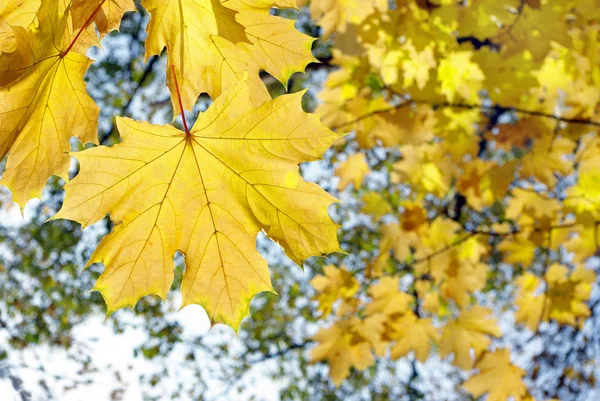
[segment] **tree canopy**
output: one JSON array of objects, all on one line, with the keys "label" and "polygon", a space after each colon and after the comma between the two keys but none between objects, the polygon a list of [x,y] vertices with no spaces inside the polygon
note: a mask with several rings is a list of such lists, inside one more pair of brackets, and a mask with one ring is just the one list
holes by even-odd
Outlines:
[{"label": "tree canopy", "polygon": [[[425,1],[417,0],[182,0],[178,2],[115,0],[9,0],[0,10],[0,153],[6,161],[1,183],[6,186],[5,216],[14,201],[23,211],[30,198],[41,198],[28,223],[0,228],[0,329],[7,333],[4,356],[14,388],[26,396],[9,353],[45,344],[72,350],[77,347],[73,329],[106,307],[109,315],[127,305],[133,312],[118,311],[107,321],[117,333],[138,326],[149,336],[135,353],[152,362],[158,373],[142,377],[149,400],[169,396],[185,399],[226,399],[238,387],[242,398],[252,386],[244,377],[257,366],[271,365],[266,375],[279,390],[279,399],[422,399],[551,400],[593,399],[597,395],[598,293],[598,241],[600,221],[600,117],[600,3],[588,0]],[[191,335],[168,318],[173,309],[194,303],[203,306],[211,325],[222,322],[239,331],[234,345],[224,329]],[[195,381],[181,381],[166,359],[183,357]],[[225,386],[225,392],[214,394],[214,382]],[[178,383],[166,391],[160,382]],[[87,369],[94,361],[78,360]]]}]

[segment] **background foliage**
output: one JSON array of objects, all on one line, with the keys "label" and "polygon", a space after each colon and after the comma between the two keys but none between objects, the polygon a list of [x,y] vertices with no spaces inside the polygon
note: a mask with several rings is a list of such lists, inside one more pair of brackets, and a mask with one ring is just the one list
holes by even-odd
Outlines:
[{"label": "background foliage", "polygon": [[[597,130],[600,76],[598,38],[600,5],[592,1],[391,1],[309,3],[300,10],[277,10],[283,17],[297,19],[296,28],[316,38],[312,54],[322,62],[308,65],[307,73],[292,75],[287,92],[309,87],[304,108],[318,112],[327,126],[349,134],[333,146],[323,161],[302,166],[303,174],[342,200],[329,211],[340,225],[339,240],[346,253],[308,260],[302,272],[262,236],[257,246],[268,258],[277,295],[261,294],[252,302],[252,318],[244,321],[237,340],[230,329],[216,325],[209,333],[186,330],[183,320],[175,318],[183,260],[179,257],[173,289],[165,305],[147,296],[131,311],[121,310],[104,323],[120,336],[132,332],[141,338],[129,357],[148,362],[138,378],[145,399],[181,399],[390,400],[476,399],[489,391],[488,400],[523,399],[593,400],[598,396],[597,379],[599,337],[597,271],[599,182]],[[0,228],[0,316],[2,375],[20,399],[58,399],[96,380],[98,371],[114,370],[111,399],[127,399],[132,383],[122,378],[119,369],[97,366],[88,344],[80,342],[77,330],[105,312],[101,296],[88,292],[102,267],[79,274],[99,237],[111,229],[108,219],[83,233],[77,224],[65,220],[43,223],[59,209],[63,196],[57,179],[47,185],[42,203],[28,208],[28,222],[18,226],[5,221]],[[126,13],[119,32],[109,34],[86,75],[88,91],[100,107],[100,139],[105,145],[119,142],[113,116],[122,114],[163,124],[174,115],[165,83],[165,56],[155,56],[144,62],[144,30],[149,17],[139,5],[137,13]],[[60,349],[79,368],[74,375],[54,374],[43,357],[30,358],[42,349]],[[264,72],[260,75],[274,98],[287,90]],[[194,109],[195,117],[210,105],[210,97],[201,95]],[[9,216],[12,207],[5,195],[3,216]],[[269,395],[256,390],[269,380]]]}]

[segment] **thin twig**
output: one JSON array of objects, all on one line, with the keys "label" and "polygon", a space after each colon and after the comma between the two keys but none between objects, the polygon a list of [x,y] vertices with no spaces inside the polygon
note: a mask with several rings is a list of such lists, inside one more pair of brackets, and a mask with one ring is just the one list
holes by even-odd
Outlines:
[{"label": "thin twig", "polygon": [[331,127],[332,130],[336,130],[350,126],[359,122],[377,115],[386,113],[403,108],[412,104],[417,104],[428,105],[434,109],[445,108],[453,108],[473,110],[475,109],[483,111],[494,111],[501,114],[508,112],[514,112],[540,117],[552,119],[556,121],[572,124],[579,124],[600,127],[600,122],[586,119],[561,117],[556,115],[534,110],[529,110],[516,107],[498,105],[488,106],[476,104],[469,104],[444,102],[440,103],[433,103],[429,101],[418,99],[407,99],[406,101],[395,106],[371,112],[344,123]]},{"label": "thin twig", "polygon": [[315,342],[311,340],[306,340],[300,343],[292,343],[289,347],[281,349],[277,351],[272,353],[268,353],[263,355],[259,358],[249,361],[249,364],[258,364],[270,359],[285,355],[286,354],[295,350],[302,349]]}]

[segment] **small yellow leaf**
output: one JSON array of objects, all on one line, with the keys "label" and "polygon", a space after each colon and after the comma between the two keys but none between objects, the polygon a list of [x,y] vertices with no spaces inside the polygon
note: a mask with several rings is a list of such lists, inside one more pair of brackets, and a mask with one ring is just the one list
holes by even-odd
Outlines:
[{"label": "small yellow leaf", "polygon": [[364,194],[362,199],[363,205],[361,212],[371,215],[378,219],[387,214],[392,212],[392,208],[390,204],[382,197],[380,193],[373,191],[371,191]]},{"label": "small yellow leaf", "polygon": [[393,330],[389,337],[396,342],[392,347],[391,352],[392,359],[397,359],[404,356],[410,351],[414,351],[416,359],[423,363],[428,358],[432,342],[439,342],[439,335],[438,331],[433,325],[431,319],[427,319],[417,318],[411,311],[405,315],[397,319],[390,324]]},{"label": "small yellow leaf", "polygon": [[334,174],[341,178],[338,184],[338,190],[344,190],[348,185],[353,184],[355,189],[359,189],[360,188],[365,177],[370,172],[370,168],[363,153],[355,153],[349,157],[346,161],[342,162],[336,169]]},{"label": "small yellow leaf", "polygon": [[447,98],[449,102],[453,102],[457,96],[468,102],[476,102],[478,99],[478,91],[482,88],[482,83],[485,77],[483,72],[479,66],[471,60],[474,52],[468,51],[461,51],[451,53],[444,59],[440,63],[438,67],[438,79],[440,83],[440,87],[439,92]]},{"label": "small yellow leaf", "polygon": [[319,275],[311,280],[311,284],[318,293],[315,297],[319,303],[318,309],[325,316],[330,315],[334,303],[340,299],[345,300],[349,300],[355,295],[359,288],[359,283],[344,267],[338,268],[332,265],[326,265],[324,268],[325,275]]},{"label": "small yellow leaf", "polygon": [[473,365],[473,358],[470,353],[473,348],[475,360],[479,357],[481,353],[487,349],[491,342],[487,335],[498,337],[501,336],[501,332],[495,320],[490,316],[491,310],[477,306],[469,310],[463,311],[455,321],[449,323],[444,327],[440,347],[440,355],[443,359],[452,352],[454,355],[453,364],[464,370],[470,370]]},{"label": "small yellow leaf", "polygon": [[414,300],[413,296],[400,291],[399,286],[399,278],[386,276],[381,278],[377,284],[371,286],[368,291],[369,296],[374,300],[366,306],[365,313],[368,315],[382,314],[387,316],[392,315],[403,314],[407,312],[410,303]]},{"label": "small yellow leaf", "polygon": [[330,366],[330,377],[335,385],[339,385],[348,375],[352,367],[362,371],[375,363],[371,347],[370,338],[378,338],[383,329],[382,321],[370,321],[368,324],[353,316],[351,319],[339,321],[327,329],[322,329],[312,338],[319,343],[313,350],[311,356],[311,362],[316,362],[327,360]]},{"label": "small yellow leaf", "polygon": [[489,353],[485,354],[475,367],[479,372],[471,377],[463,384],[463,388],[475,397],[480,397],[488,392],[487,401],[505,401],[512,397],[516,401],[520,400],[526,395],[527,389],[521,378],[525,375],[525,371],[518,367],[511,364],[510,359],[510,352],[506,349],[502,349]]}]

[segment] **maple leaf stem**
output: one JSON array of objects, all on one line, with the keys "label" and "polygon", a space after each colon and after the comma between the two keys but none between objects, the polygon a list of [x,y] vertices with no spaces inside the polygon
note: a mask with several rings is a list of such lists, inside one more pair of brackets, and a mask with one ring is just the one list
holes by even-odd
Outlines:
[{"label": "maple leaf stem", "polygon": [[186,120],[182,101],[180,93],[180,90],[177,79],[174,65],[171,65],[171,69],[173,78],[175,84],[176,92],[180,109],[182,120],[183,125],[186,133],[188,136],[190,133],[187,124]]},{"label": "maple leaf stem", "polygon": [[94,18],[105,2],[107,0],[102,0],[94,10],[92,13],[85,22],[84,24],[79,30],[76,35],[71,42],[67,49],[60,53],[61,57],[63,57],[67,55],[72,49],[75,44],[76,43],[83,32],[89,25],[93,20]]}]

